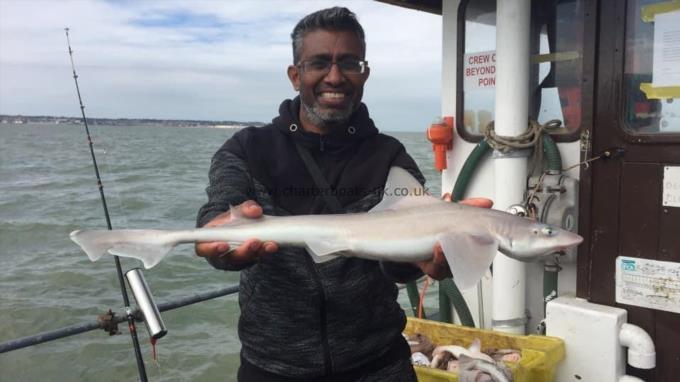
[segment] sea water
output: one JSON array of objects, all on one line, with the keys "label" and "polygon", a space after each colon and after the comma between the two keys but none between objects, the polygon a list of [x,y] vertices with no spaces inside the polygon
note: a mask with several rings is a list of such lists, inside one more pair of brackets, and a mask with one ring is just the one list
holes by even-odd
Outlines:
[{"label": "sea water", "polygon": [[[112,256],[93,263],[67,236],[75,229],[106,229],[106,224],[84,129],[81,125],[25,124],[21,125],[0,125],[0,342],[80,323],[93,322],[98,315],[110,309],[122,313],[122,299]],[[207,174],[212,155],[235,131],[226,129],[165,127],[161,126],[90,126],[113,229],[137,228],[185,229],[194,227],[197,209],[206,201]],[[238,367],[240,345],[236,330],[239,312],[236,294],[162,313],[169,332],[157,345],[158,362],[154,364],[148,336],[142,323],[137,327],[149,379],[155,381],[233,381]],[[139,380],[128,327],[124,322],[120,327],[122,334],[111,337],[98,330],[6,353],[0,355],[0,381],[128,381]],[[217,271],[193,254],[193,247],[185,245],[175,249],[172,256],[144,274],[158,303],[238,283],[238,273]],[[401,141],[426,176],[430,193],[440,195],[440,178],[434,167],[431,147],[423,132],[413,133],[389,133]],[[136,260],[121,258],[124,270],[139,266]],[[402,289],[399,300],[407,313],[411,311],[406,294]],[[436,288],[430,288],[428,302],[433,301]],[[433,302],[427,308],[435,309]]]}]

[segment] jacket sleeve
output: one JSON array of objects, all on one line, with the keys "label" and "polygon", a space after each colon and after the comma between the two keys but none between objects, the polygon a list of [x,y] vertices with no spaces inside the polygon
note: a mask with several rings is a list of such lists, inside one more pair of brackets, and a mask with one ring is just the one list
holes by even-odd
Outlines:
[{"label": "jacket sleeve", "polygon": [[[247,129],[236,134],[231,138],[217,151],[212,160],[209,172],[209,184],[206,189],[208,200],[198,211],[196,226],[201,227],[220,214],[229,210],[230,206],[235,206],[253,198],[252,181],[247,165],[243,143],[247,138]],[[247,264],[233,265],[219,258],[205,258],[214,268],[226,270],[241,270],[253,264]]]},{"label": "jacket sleeve", "polygon": [[[417,279],[423,275],[423,272],[417,267],[409,263],[399,263],[395,262],[381,261],[380,266],[383,274],[395,282],[404,283],[412,281]],[[425,179],[414,160],[406,151],[402,145],[402,147],[398,154],[391,165],[401,167],[408,171],[412,175],[423,185],[425,184]]]}]

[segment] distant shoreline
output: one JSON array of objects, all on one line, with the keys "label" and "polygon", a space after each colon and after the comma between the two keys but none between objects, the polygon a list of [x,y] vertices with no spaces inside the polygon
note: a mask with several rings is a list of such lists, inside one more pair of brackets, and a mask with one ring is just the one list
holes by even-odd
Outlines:
[{"label": "distant shoreline", "polygon": [[[148,126],[171,127],[199,127],[229,129],[238,129],[250,126],[262,127],[266,123],[256,122],[220,121],[155,119],[115,118],[87,118],[88,124],[94,126]],[[55,125],[61,124],[70,125],[77,125],[82,124],[82,118],[78,117],[48,116],[0,115],[0,125],[46,124]]]},{"label": "distant shoreline", "polygon": [[[101,126],[124,127],[136,126],[143,127],[166,127],[199,128],[236,129],[240,129],[252,126],[257,127],[261,127],[267,125],[267,123],[259,122],[217,121],[187,120],[138,119],[131,118],[87,118],[88,126]],[[82,118],[76,117],[38,116],[8,115],[0,114],[0,126],[21,126],[26,124],[43,125],[82,125]],[[424,131],[404,130],[383,130],[379,130],[384,133],[413,133],[424,134]]]}]

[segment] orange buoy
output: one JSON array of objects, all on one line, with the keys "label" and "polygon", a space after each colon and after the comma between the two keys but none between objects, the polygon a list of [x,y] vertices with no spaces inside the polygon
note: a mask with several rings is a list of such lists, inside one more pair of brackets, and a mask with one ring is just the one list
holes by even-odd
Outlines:
[{"label": "orange buoy", "polygon": [[435,156],[435,168],[440,171],[441,171],[447,168],[446,154],[447,150],[451,150],[453,143],[453,134],[454,122],[453,117],[448,116],[433,124],[427,130],[427,138],[433,145],[433,149]]}]

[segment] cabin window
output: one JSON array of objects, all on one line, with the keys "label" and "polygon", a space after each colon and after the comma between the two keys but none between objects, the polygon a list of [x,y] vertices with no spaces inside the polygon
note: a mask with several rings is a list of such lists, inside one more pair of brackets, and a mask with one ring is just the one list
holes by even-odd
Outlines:
[{"label": "cabin window", "polygon": [[[534,0],[532,6],[532,47],[530,85],[531,95],[529,116],[542,123],[556,118],[563,122],[563,128],[556,132],[558,141],[577,140],[582,118],[582,95],[584,8],[584,0],[566,2]],[[464,126],[460,134],[468,141],[479,141],[488,123],[494,119],[495,97],[496,0],[476,0],[463,2],[459,10],[459,21],[462,26],[462,41],[459,45],[460,61],[457,120],[457,126]]]},{"label": "cabin window", "polygon": [[[478,138],[482,136],[484,127],[494,118],[495,98],[495,60],[496,38],[496,0],[485,0],[483,1],[470,1],[461,5],[465,12],[464,29],[464,50],[462,67],[463,105],[463,122],[457,122],[457,126],[463,126],[468,137]],[[456,115],[462,115],[459,109]]]},{"label": "cabin window", "polygon": [[676,2],[641,0],[628,1],[627,8],[624,74],[624,85],[623,92],[625,96],[624,127],[628,133],[641,135],[658,134],[680,134],[680,3]]}]

